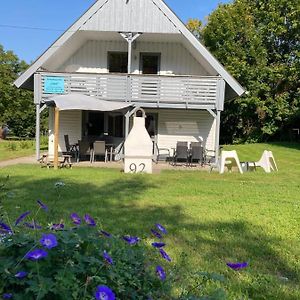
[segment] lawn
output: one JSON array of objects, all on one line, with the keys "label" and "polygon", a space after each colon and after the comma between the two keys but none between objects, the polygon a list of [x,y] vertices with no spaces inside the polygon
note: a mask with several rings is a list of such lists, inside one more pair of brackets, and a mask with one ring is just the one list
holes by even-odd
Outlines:
[{"label": "lawn", "polygon": [[[264,149],[272,150],[279,168],[279,173],[266,174],[260,170],[243,174],[227,173],[222,175],[205,171],[166,171],[153,175],[137,175],[125,174],[113,169],[79,168],[56,170],[42,169],[38,166],[16,166],[0,169],[0,178],[10,174],[9,186],[10,192],[4,206],[13,220],[23,211],[36,209],[36,199],[41,199],[50,206],[56,217],[54,221],[58,222],[62,218],[69,223],[69,213],[75,211],[81,214],[91,213],[106,230],[116,234],[133,234],[144,236],[154,224],[158,222],[166,226],[168,230],[166,251],[173,257],[173,264],[179,264],[183,275],[186,269],[219,273],[225,276],[226,282],[208,285],[207,289],[217,286],[223,287],[230,299],[300,299],[300,245],[299,241],[300,207],[300,144],[249,144],[251,145],[227,146],[226,149],[237,149],[241,160],[257,160]],[[249,261],[249,267],[238,272],[233,271],[226,266],[227,261]],[[53,187],[57,181],[63,181],[66,185],[59,189]],[[43,222],[50,221],[47,216]]]},{"label": "lawn", "polygon": [[[35,141],[33,140],[4,140],[0,139],[0,161],[22,157],[32,155],[35,153]],[[45,137],[41,137],[41,150],[44,151],[47,149],[47,140]]]}]

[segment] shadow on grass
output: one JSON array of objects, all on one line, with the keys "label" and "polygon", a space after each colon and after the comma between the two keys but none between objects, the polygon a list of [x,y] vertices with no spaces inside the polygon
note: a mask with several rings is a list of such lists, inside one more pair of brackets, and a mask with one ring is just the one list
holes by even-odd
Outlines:
[{"label": "shadow on grass", "polygon": [[287,148],[298,150],[300,150],[300,143],[298,142],[268,142],[268,144],[273,146]]},{"label": "shadow on grass", "polygon": [[[287,261],[278,253],[278,249],[285,246],[281,240],[274,237],[270,234],[266,234],[263,229],[243,221],[201,223],[194,221],[188,216],[183,213],[180,203],[175,203],[171,205],[156,201],[151,202],[151,194],[157,194],[162,187],[157,185],[152,181],[150,176],[125,176],[98,184],[80,183],[68,179],[69,183],[60,189],[54,188],[54,183],[62,179],[58,177],[33,180],[19,176],[11,186],[19,193],[15,199],[11,199],[10,210],[17,205],[22,206],[22,210],[33,209],[36,205],[35,200],[43,194],[45,201],[56,216],[56,223],[63,216],[64,220],[68,220],[70,212],[78,212],[81,216],[85,213],[90,213],[104,229],[116,234],[126,234],[139,235],[143,233],[149,233],[149,229],[158,222],[167,226],[176,243],[177,251],[193,251],[193,259],[201,258],[214,264],[222,261],[226,271],[225,262],[230,261],[250,261],[250,266],[247,271],[252,280],[239,278],[238,283],[234,282],[230,285],[240,285],[236,288],[254,299],[292,299],[296,299],[288,289],[277,289],[281,283],[279,277],[287,277],[293,289],[293,284],[299,280],[299,272],[292,268]],[[271,276],[273,284],[278,280],[273,288],[271,282],[264,278],[260,280],[260,274]],[[277,296],[273,297],[275,291]]]}]

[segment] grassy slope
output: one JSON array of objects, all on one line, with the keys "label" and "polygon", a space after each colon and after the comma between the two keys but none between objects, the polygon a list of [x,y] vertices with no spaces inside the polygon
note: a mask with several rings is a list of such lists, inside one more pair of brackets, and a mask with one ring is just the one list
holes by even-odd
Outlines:
[{"label": "grassy slope", "polygon": [[[25,210],[35,208],[35,200],[41,198],[60,216],[54,221],[59,221],[61,215],[66,221],[71,210],[82,214],[86,212],[95,216],[105,229],[114,233],[127,233],[140,235],[149,230],[153,223],[160,222],[169,229],[167,241],[170,246],[166,248],[178,265],[183,258],[191,269],[222,273],[229,279],[223,285],[231,299],[242,299],[241,295],[254,299],[300,299],[300,260],[299,234],[300,214],[300,146],[291,144],[260,145],[245,145],[225,148],[237,149],[241,160],[257,160],[263,149],[272,149],[279,168],[279,173],[266,174],[261,171],[241,175],[235,173],[220,175],[216,173],[180,171],[167,171],[157,175],[125,175],[116,170],[87,168],[57,171],[41,169],[37,166],[16,166],[0,170],[0,175],[11,175],[10,185],[13,195],[6,204],[10,215],[14,218]],[[240,272],[234,272],[224,266],[226,261],[250,261],[250,267]],[[62,179],[67,185],[61,190],[60,199],[53,183]],[[180,255],[183,251],[187,254],[186,258]]]}]

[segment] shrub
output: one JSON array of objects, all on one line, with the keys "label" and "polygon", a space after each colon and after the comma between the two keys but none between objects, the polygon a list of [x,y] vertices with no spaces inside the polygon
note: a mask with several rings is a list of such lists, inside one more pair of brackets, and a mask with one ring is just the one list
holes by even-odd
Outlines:
[{"label": "shrub", "polygon": [[[0,219],[0,293],[4,299],[51,299],[109,299],[166,299],[194,300],[199,299],[226,299],[223,290],[214,291],[211,298],[196,297],[193,293],[199,294],[199,286],[210,280],[222,281],[224,277],[204,272],[193,272],[192,277],[189,273],[181,274],[183,269],[175,265],[165,250],[164,236],[168,233],[162,225],[156,223],[150,231],[152,235],[152,244],[149,237],[145,236],[141,238],[134,236],[117,236],[103,230],[91,216],[87,214],[82,217],[75,213],[71,214],[68,224],[58,223],[45,225],[38,222],[36,217],[41,213],[50,215],[51,211],[44,203],[38,200],[36,214],[27,211],[20,215],[12,226],[10,221],[4,222],[4,218],[8,214],[2,213]],[[181,287],[180,280],[187,276],[194,280],[189,288],[184,287],[174,296],[171,286]],[[5,186],[9,178],[7,177],[0,186],[0,204],[3,195],[7,195]],[[64,184],[60,182],[55,184],[55,188],[64,188]]]},{"label": "shrub", "polygon": [[17,144],[14,142],[8,142],[5,146],[6,149],[10,151],[16,151],[17,149]]},{"label": "shrub", "polygon": [[23,140],[21,141],[20,141],[19,145],[21,149],[28,149],[33,148],[34,144],[35,143],[31,140]]}]

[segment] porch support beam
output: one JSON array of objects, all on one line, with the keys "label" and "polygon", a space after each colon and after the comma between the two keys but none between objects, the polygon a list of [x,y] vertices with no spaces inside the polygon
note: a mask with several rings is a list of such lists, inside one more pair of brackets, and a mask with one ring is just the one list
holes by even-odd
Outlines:
[{"label": "porch support beam", "polygon": [[58,169],[58,152],[59,134],[59,108],[57,107],[55,107],[54,128],[54,159],[53,163],[54,165],[54,169]]},{"label": "porch support beam", "polygon": [[131,70],[132,52],[132,43],[142,34],[140,33],[135,33],[129,32],[123,33],[125,32],[120,32],[120,34],[128,43],[128,60],[127,73],[130,74],[131,74]]},{"label": "porch support beam", "polygon": [[41,89],[42,89],[41,84],[41,76],[39,73],[35,73],[37,74],[34,74],[34,101],[36,108],[36,132],[35,136],[36,146],[36,160],[39,160],[40,158],[40,106],[42,94]]},{"label": "porch support beam", "polygon": [[216,119],[217,115],[212,109],[207,109],[207,111],[211,114],[214,119]]},{"label": "porch support beam", "polygon": [[216,111],[216,116],[215,121],[216,121],[215,138],[215,163],[217,164],[218,162],[220,153],[219,152],[219,144],[220,128],[220,119],[221,111],[219,110]]}]

